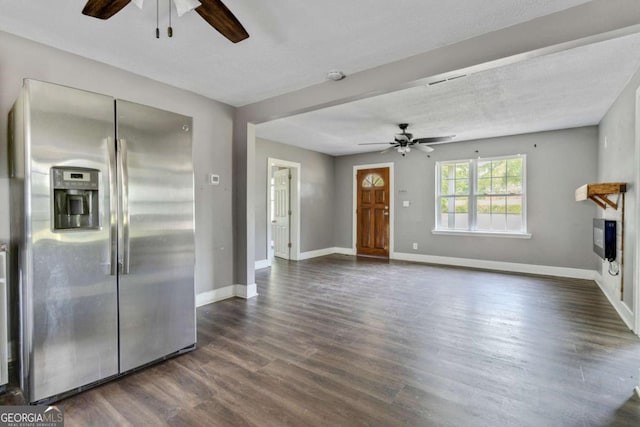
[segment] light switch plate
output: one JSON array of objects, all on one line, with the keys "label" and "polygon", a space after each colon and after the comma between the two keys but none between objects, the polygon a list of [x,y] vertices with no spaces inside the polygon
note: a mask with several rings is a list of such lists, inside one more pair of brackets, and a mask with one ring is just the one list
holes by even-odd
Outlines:
[{"label": "light switch plate", "polygon": [[409,207],[410,205],[410,201],[406,200],[402,202],[402,206],[405,207]]}]

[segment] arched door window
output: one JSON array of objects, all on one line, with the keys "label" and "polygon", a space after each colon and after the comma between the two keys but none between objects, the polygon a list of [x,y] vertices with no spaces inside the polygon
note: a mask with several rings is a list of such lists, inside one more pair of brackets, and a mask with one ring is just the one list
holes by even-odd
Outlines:
[{"label": "arched door window", "polygon": [[385,185],[384,179],[378,174],[376,173],[370,173],[372,174],[367,174],[364,178],[362,182],[362,187],[364,188],[379,187],[384,187]]}]

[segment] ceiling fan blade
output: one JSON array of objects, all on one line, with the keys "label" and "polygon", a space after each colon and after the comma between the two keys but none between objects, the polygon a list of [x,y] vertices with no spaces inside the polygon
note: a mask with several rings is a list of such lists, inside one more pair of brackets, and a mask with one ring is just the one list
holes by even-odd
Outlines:
[{"label": "ceiling fan blade", "polygon": [[398,145],[399,144],[394,145],[380,152],[380,154],[383,154],[395,149],[399,146]]},{"label": "ceiling fan blade", "polygon": [[412,145],[412,147],[418,150],[422,151],[426,153],[430,153],[434,151],[434,150],[432,147],[424,145],[416,144],[414,145]]},{"label": "ceiling fan blade", "polygon": [[456,136],[454,135],[451,135],[447,136],[435,137],[421,138],[417,138],[412,141],[413,142],[419,144],[423,144],[438,143],[451,141]]},{"label": "ceiling fan blade", "polygon": [[357,145],[373,145],[390,144],[395,144],[395,142],[378,142],[376,143],[360,143]]},{"label": "ceiling fan blade", "polygon": [[88,0],[82,11],[82,14],[92,17],[105,20],[110,18],[117,13],[128,4],[130,3],[130,0]]},{"label": "ceiling fan blade", "polygon": [[225,37],[234,43],[237,43],[249,37],[249,35],[242,25],[226,6],[219,0],[200,0],[201,5],[195,9],[200,16]]}]

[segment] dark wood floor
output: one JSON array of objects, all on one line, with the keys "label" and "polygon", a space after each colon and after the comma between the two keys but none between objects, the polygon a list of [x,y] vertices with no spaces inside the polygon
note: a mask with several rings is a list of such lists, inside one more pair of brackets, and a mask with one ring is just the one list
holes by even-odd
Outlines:
[{"label": "dark wood floor", "polygon": [[276,262],[272,268],[256,272],[259,296],[250,300],[233,299],[198,308],[198,350],[59,402],[65,409],[67,426],[82,425],[306,426],[395,425],[428,426],[640,426],[640,400],[632,395],[640,365],[640,340],[627,330],[596,285],[589,281],[515,275],[335,255],[301,262]]}]

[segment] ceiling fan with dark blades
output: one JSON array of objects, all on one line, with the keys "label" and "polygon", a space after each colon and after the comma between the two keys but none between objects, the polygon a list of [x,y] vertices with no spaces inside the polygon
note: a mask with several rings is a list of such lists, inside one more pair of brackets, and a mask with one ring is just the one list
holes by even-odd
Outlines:
[{"label": "ceiling fan with dark blades", "polygon": [[[180,15],[185,12],[193,9],[208,23],[219,32],[233,43],[237,43],[249,37],[249,35],[243,26],[228,8],[219,0],[173,0]],[[82,13],[85,15],[105,20],[110,18],[121,10],[131,2],[131,0],[88,0],[83,9]],[[142,0],[133,0],[138,6],[142,6]]]},{"label": "ceiling fan with dark blades", "polygon": [[358,145],[375,145],[388,144],[392,145],[380,153],[385,153],[392,150],[396,150],[403,156],[404,156],[414,148],[427,153],[434,151],[434,149],[428,145],[447,142],[451,141],[456,135],[441,136],[437,137],[417,138],[413,139],[413,135],[405,130],[410,126],[406,123],[402,123],[398,125],[402,132],[395,135],[393,142],[367,143],[362,143]]}]

